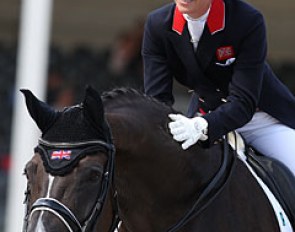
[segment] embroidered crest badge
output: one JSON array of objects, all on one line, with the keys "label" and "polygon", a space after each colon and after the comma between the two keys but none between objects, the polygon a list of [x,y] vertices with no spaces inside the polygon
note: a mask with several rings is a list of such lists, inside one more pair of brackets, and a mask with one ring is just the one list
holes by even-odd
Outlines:
[{"label": "embroidered crest badge", "polygon": [[234,51],[233,46],[223,46],[225,47],[221,47],[217,49],[216,54],[217,58],[219,61],[223,61],[234,57]]}]

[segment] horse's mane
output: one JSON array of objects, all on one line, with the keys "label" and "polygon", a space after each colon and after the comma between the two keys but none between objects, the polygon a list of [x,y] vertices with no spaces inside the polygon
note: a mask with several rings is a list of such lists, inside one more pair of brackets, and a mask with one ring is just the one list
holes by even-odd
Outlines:
[{"label": "horse's mane", "polygon": [[170,106],[164,103],[159,101],[155,98],[147,95],[145,94],[141,91],[133,88],[126,87],[122,87],[120,88],[115,88],[109,91],[105,91],[102,95],[101,94],[104,105],[107,106],[110,104],[113,106],[126,106],[131,105],[129,106],[137,107],[137,110],[140,110],[142,108],[151,111],[153,111],[158,114],[162,111],[166,117],[168,113],[175,112],[175,110]]},{"label": "horse's mane", "polygon": [[[168,124],[170,120],[168,116],[171,113],[176,113],[176,111],[170,106],[152,97],[145,94],[139,90],[131,88],[115,88],[110,91],[104,92],[101,96],[107,118],[112,126],[112,122],[115,128],[121,128],[112,130],[116,138],[115,132],[125,133],[124,140],[120,134],[116,136],[122,139],[113,139],[117,141],[117,146],[124,150],[126,149],[130,149],[131,144],[136,140],[137,142],[144,141],[149,138],[153,140],[158,137],[154,136],[156,132],[160,138],[155,140],[153,145],[158,146],[158,143],[164,142],[166,144],[176,144],[171,137],[171,135],[168,130]],[[125,140],[129,142],[121,142]],[[129,147],[126,148],[126,143]]]}]

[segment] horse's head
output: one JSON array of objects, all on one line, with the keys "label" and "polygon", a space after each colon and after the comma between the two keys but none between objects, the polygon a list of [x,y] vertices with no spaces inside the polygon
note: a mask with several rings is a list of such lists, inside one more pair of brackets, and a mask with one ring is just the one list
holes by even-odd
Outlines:
[{"label": "horse's head", "polygon": [[[87,88],[84,101],[79,105],[68,107],[61,111],[57,111],[53,109],[45,103],[39,100],[28,90],[22,90],[25,96],[28,110],[30,114],[42,132],[42,135],[35,150],[35,154],[25,167],[25,171],[28,181],[26,196],[27,212],[24,227],[24,231],[37,231],[41,232],[66,231],[93,231],[97,221],[99,220],[100,229],[105,231],[112,226],[112,216],[111,207],[102,207],[106,204],[110,204],[110,199],[107,195],[110,184],[112,179],[114,152],[111,135],[108,125],[104,117],[104,112],[101,100],[99,94],[91,88]],[[101,216],[104,217],[109,214],[109,217],[104,218],[100,222]],[[103,209],[106,213],[101,214]]]}]

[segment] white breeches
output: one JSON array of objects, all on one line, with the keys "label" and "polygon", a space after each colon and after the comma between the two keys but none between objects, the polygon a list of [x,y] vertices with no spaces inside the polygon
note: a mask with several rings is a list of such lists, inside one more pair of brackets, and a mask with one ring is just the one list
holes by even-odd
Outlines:
[{"label": "white breeches", "polygon": [[295,130],[281,123],[277,120],[265,112],[260,111],[256,112],[250,122],[236,130],[241,134],[245,140],[247,144],[251,146],[261,153],[265,155],[276,159],[280,161],[288,167],[295,176]]}]

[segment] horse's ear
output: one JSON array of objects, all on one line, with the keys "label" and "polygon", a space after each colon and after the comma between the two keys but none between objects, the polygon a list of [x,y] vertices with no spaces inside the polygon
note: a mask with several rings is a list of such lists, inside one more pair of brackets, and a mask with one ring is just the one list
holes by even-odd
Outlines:
[{"label": "horse's ear", "polygon": [[31,116],[36,123],[40,130],[41,130],[43,134],[55,120],[58,115],[59,114],[48,105],[46,103],[39,100],[37,98],[30,90],[23,89],[19,90],[24,94],[28,111]]},{"label": "horse's ear", "polygon": [[86,118],[92,122],[95,127],[99,127],[105,122],[104,113],[104,109],[101,97],[98,92],[91,87],[87,85],[85,98],[83,102],[84,107],[83,107],[85,115]]}]

